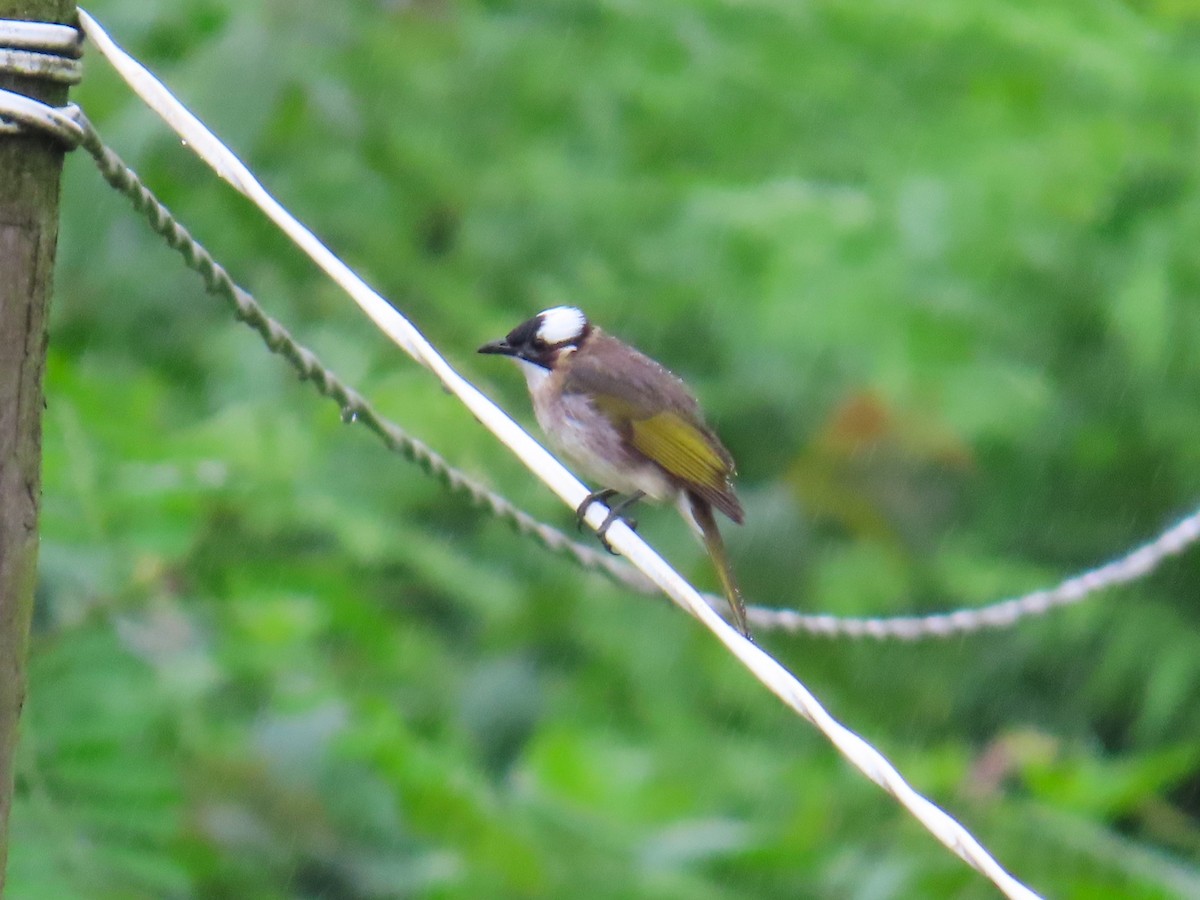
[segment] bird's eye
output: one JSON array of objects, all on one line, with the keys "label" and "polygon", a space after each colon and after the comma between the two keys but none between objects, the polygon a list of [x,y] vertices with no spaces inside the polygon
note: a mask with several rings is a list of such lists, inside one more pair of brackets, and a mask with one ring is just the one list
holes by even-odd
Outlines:
[{"label": "bird's eye", "polygon": [[541,351],[548,349],[548,345],[546,341],[540,337],[536,337],[531,343],[531,345],[534,350]]}]

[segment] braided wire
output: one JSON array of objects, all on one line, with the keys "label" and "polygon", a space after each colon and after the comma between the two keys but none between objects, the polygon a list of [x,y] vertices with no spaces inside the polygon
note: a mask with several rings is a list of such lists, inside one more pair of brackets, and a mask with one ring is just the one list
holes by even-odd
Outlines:
[{"label": "braided wire", "polygon": [[955,636],[1011,627],[1022,619],[1043,615],[1055,609],[1076,604],[1102,590],[1130,583],[1148,575],[1168,559],[1180,554],[1200,540],[1200,509],[1170,527],[1155,538],[1112,561],[1064,580],[1055,586],[977,608],[920,616],[860,618],[804,614],[791,610],[756,607],[747,611],[748,619],[759,629],[806,633],[814,636],[886,639],[909,641]]},{"label": "braided wire", "polygon": [[[82,145],[94,159],[103,177],[145,217],[152,229],[183,257],[188,267],[200,274],[208,291],[227,299],[236,317],[257,332],[269,350],[287,359],[303,380],[311,382],[318,392],[338,403],[347,422],[361,422],[386,445],[477,507],[508,523],[519,534],[533,538],[545,548],[588,569],[598,570],[619,584],[646,595],[658,595],[656,587],[638,571],[622,561],[573,540],[559,530],[540,521],[446,461],[441,455],[382,415],[360,394],[342,382],[228,275],[220,265],[106,144],[87,118],[80,112],[73,114],[83,131]],[[1166,560],[1200,541],[1200,509],[1150,541],[1114,561],[1064,580],[1055,586],[982,607],[921,616],[855,617],[803,613],[792,609],[748,606],[747,617],[757,630],[803,633],[816,637],[914,641],[948,637],[1010,627],[1025,618],[1042,615],[1060,607],[1076,604],[1100,591],[1144,577]],[[705,598],[715,608],[728,610],[723,597],[706,593]]]},{"label": "braided wire", "polygon": [[563,532],[541,522],[453,466],[429,446],[405,432],[402,428],[379,413],[365,398],[327,369],[313,352],[295,340],[286,328],[267,314],[249,293],[236,284],[224,269],[105,143],[89,120],[80,112],[76,117],[83,130],[82,146],[92,156],[106,182],[128,199],[156,233],[183,257],[188,267],[200,275],[208,292],[228,300],[236,318],[254,329],[268,349],[286,359],[304,381],[308,381],[322,395],[338,403],[345,421],[361,423],[385,444],[450,489],[465,496],[474,507],[486,509],[521,534],[536,539],[542,546],[587,568],[598,569],[620,583],[646,594],[655,591],[649,580],[624,563],[568,538]]}]

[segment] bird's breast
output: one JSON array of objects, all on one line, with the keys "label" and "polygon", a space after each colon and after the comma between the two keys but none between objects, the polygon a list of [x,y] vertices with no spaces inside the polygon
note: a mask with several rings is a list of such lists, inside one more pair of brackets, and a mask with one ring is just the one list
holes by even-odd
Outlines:
[{"label": "bird's breast", "polygon": [[587,395],[575,393],[563,394],[557,376],[542,368],[545,377],[526,373],[537,421],[553,446],[600,486],[628,494],[640,490],[653,499],[663,500],[672,498],[679,492],[662,470],[631,449],[622,435],[607,417],[596,409]]}]

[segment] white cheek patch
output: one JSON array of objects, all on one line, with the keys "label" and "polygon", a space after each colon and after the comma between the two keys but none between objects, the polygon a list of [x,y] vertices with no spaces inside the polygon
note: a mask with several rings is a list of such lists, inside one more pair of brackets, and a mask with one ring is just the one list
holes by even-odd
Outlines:
[{"label": "white cheek patch", "polygon": [[577,340],[583,333],[587,325],[587,319],[579,309],[572,307],[554,307],[539,314],[541,321],[536,336],[551,346]]}]

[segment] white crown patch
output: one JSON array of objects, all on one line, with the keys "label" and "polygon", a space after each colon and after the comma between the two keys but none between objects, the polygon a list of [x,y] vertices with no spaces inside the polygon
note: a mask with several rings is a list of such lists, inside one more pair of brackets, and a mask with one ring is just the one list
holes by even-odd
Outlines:
[{"label": "white crown patch", "polygon": [[581,337],[588,324],[586,316],[578,308],[562,306],[545,310],[538,315],[541,321],[536,336],[551,346],[574,341]]}]

